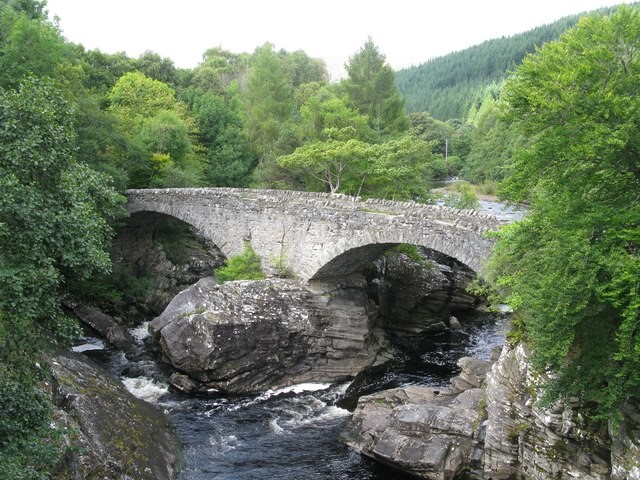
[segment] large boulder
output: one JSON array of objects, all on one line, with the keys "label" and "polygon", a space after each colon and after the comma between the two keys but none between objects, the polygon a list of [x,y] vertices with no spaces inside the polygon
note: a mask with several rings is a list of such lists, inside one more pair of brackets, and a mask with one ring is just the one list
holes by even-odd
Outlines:
[{"label": "large boulder", "polygon": [[[178,294],[162,314],[149,324],[150,331],[158,341],[164,358],[175,370],[197,381],[204,388],[239,393],[254,392],[304,382],[333,382],[352,377],[373,361],[381,346],[373,328],[376,310],[366,297],[363,280],[345,280],[320,294],[311,292],[296,280],[272,279],[257,281],[235,281],[217,285],[213,278],[205,278]],[[180,380],[178,388],[189,389],[191,384],[179,375],[173,375]]]},{"label": "large boulder", "polygon": [[179,441],[161,411],[152,405],[132,396],[117,378],[79,354],[63,353],[52,357],[49,362],[52,372],[54,399],[58,407],[54,422],[68,433],[65,439],[70,447],[58,473],[54,476],[54,480],[79,479],[133,478],[143,480],[174,480],[182,460]]},{"label": "large boulder", "polygon": [[449,391],[420,386],[409,386],[385,391],[362,397],[343,435],[348,445],[369,457],[420,478],[432,480],[452,480],[474,466],[472,461],[479,456],[474,454],[481,439],[480,426],[484,418],[481,406],[483,395],[482,390],[477,388],[455,395]]},{"label": "large boulder", "polygon": [[377,282],[385,319],[385,328],[397,334],[419,335],[428,332],[447,331],[451,326],[451,316],[460,312],[472,310],[477,306],[478,298],[468,293],[465,289],[476,276],[473,271],[456,260],[434,251],[417,247],[412,256],[396,251],[389,251],[377,264],[380,277]]}]

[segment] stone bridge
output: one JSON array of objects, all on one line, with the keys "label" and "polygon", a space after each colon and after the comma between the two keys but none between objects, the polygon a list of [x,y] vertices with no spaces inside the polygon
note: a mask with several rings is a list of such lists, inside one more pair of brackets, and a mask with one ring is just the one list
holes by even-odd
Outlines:
[{"label": "stone bridge", "polygon": [[129,213],[158,212],[175,217],[193,226],[203,235],[215,243],[228,258],[242,252],[247,240],[262,260],[263,268],[267,274],[275,275],[282,271],[283,266],[299,278],[306,281],[350,274],[359,270],[391,247],[401,243],[420,245],[443,253],[458,260],[477,271],[489,255],[493,242],[485,234],[503,224],[494,217],[476,212],[422,204],[375,199],[364,200],[343,195],[289,191],[225,188],[190,188],[186,189],[148,189],[127,191]]}]

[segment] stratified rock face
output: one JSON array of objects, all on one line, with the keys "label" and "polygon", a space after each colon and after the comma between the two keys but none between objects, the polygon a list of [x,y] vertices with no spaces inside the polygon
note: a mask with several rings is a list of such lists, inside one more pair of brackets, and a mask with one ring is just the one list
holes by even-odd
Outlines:
[{"label": "stratified rock face", "polygon": [[165,359],[176,369],[208,387],[230,392],[252,392],[304,382],[331,382],[351,377],[372,362],[379,347],[371,329],[376,314],[364,292],[364,280],[345,281],[321,295],[307,290],[298,281],[279,279],[256,281],[237,281],[216,285],[213,278],[205,278],[177,295],[164,312],[150,323],[150,330],[158,339]]},{"label": "stratified rock face", "polygon": [[527,350],[520,344],[515,350],[507,346],[487,377],[487,411],[489,419],[487,427],[485,445],[485,469],[495,479],[507,479],[518,473],[531,480],[546,480],[552,478],[578,478],[588,480],[604,480],[610,478],[611,459],[606,432],[596,432],[588,430],[582,417],[576,413],[570,405],[560,404],[544,409],[535,405],[535,394],[539,376],[535,375],[529,362]]},{"label": "stratified rock face", "polygon": [[621,423],[616,426],[610,425],[609,432],[612,439],[611,452],[612,463],[611,480],[640,480],[640,404],[637,402],[630,402],[622,408],[623,419]]},{"label": "stratified rock face", "polygon": [[401,253],[391,253],[387,254],[381,267],[382,278],[379,283],[384,290],[386,309],[382,310],[389,319],[384,327],[397,333],[420,334],[427,332],[444,331],[450,328],[450,317],[457,312],[474,309],[478,299],[466,292],[465,288],[475,277],[474,272],[455,260],[437,252],[421,248],[417,250],[423,260],[419,262]]},{"label": "stratified rock face", "polygon": [[456,396],[447,390],[435,390],[429,387],[411,386],[386,391],[360,398],[357,408],[344,433],[347,444],[367,456],[421,478],[432,480],[450,480],[466,471],[471,465],[477,445],[480,440],[478,433],[483,413],[480,407],[483,394],[481,389],[470,389]]},{"label": "stratified rock face", "polygon": [[[147,293],[141,305],[126,305],[127,312],[116,312],[129,317],[139,315],[144,316],[148,311],[156,315],[161,313],[175,295],[186,287],[211,274],[215,268],[223,264],[224,256],[216,246],[199,235],[194,228],[166,215],[148,212],[131,215],[126,225],[118,230],[111,249],[111,254],[116,272],[122,269],[139,279],[147,279]],[[144,314],[137,313],[135,309],[142,309]]]},{"label": "stratified rock face", "polygon": [[623,420],[618,427],[596,431],[587,428],[584,418],[574,410],[575,405],[558,404],[548,409],[535,406],[535,397],[541,376],[534,374],[525,348],[505,346],[498,360],[491,366],[490,362],[469,358],[460,358],[461,375],[452,379],[450,390],[436,392],[429,388],[412,386],[379,393],[361,398],[344,435],[348,444],[364,454],[421,478],[444,480],[464,472],[465,478],[503,480],[511,479],[542,480],[554,479],[619,480],[640,480],[640,414],[637,404],[627,404],[623,410]]},{"label": "stratified rock face", "polygon": [[55,478],[92,479],[132,478],[144,480],[175,480],[181,460],[179,443],[163,414],[153,406],[132,396],[116,378],[81,355],[68,353],[54,356],[50,361],[53,374],[55,399],[59,409],[54,421],[69,432],[68,442],[70,447],[63,469]]}]

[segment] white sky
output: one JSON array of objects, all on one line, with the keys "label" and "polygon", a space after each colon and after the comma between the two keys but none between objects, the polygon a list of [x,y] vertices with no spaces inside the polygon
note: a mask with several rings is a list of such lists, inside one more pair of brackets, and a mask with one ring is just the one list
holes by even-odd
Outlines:
[{"label": "white sky", "polygon": [[311,57],[324,59],[334,79],[344,76],[344,63],[363,46],[369,35],[394,69],[420,64],[432,58],[469,47],[489,39],[513,35],[554,21],[564,16],[627,2],[617,0],[321,0],[47,0],[50,16],[57,15],[64,35],[69,41],[108,53],[123,51],[135,58],[145,51],[150,50],[171,59],[177,67],[192,68],[198,65],[206,49],[219,46],[233,52],[252,52],[266,41],[288,51],[303,50]]}]

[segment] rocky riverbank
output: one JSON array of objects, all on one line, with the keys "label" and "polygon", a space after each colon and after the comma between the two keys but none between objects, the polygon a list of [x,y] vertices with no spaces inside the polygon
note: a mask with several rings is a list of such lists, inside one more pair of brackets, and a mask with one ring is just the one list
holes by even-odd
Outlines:
[{"label": "rocky riverbank", "polygon": [[53,480],[133,478],[143,480],[174,480],[181,464],[180,445],[170,424],[158,408],[131,395],[117,378],[79,354],[62,353],[49,359],[52,375],[52,391],[57,409],[55,420],[56,426],[63,429],[69,449]]},{"label": "rocky riverbank", "polygon": [[489,370],[489,363],[466,358],[460,360],[462,374],[452,380],[452,388],[443,390],[412,386],[378,393],[361,398],[344,435],[348,444],[365,455],[421,478],[432,480],[467,479],[524,479],[541,480],[571,478],[594,480],[640,480],[640,417],[637,406],[629,405],[619,426],[609,425],[599,429],[593,427],[575,409],[576,405],[557,404],[549,408],[540,408],[536,403],[539,378],[533,374],[524,346],[513,348],[506,346]]}]

